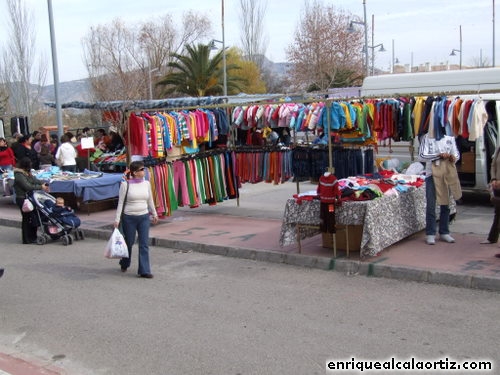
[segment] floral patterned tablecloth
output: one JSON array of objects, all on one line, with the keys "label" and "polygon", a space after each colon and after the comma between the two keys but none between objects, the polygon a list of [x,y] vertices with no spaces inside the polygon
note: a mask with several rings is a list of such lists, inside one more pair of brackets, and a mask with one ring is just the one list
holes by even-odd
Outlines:
[{"label": "floral patterned tablecloth", "polygon": [[[411,187],[408,191],[394,195],[387,195],[368,201],[348,201],[336,208],[336,223],[342,225],[363,225],[360,254],[361,257],[374,256],[389,246],[425,228],[425,184],[418,188]],[[317,200],[308,201],[304,200],[299,204],[292,198],[287,200],[280,235],[280,247],[297,243],[297,224],[316,226],[320,224],[319,212],[321,203]],[[319,233],[319,228],[300,227],[300,239],[314,236]]]}]

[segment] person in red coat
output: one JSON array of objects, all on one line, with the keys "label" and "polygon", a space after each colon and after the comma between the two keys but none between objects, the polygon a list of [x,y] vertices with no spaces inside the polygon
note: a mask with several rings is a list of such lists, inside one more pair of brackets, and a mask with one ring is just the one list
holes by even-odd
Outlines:
[{"label": "person in red coat", "polygon": [[325,172],[319,179],[319,184],[317,190],[320,200],[320,220],[321,218],[320,230],[325,233],[336,233],[335,206],[341,202],[341,194],[336,176],[329,172]]},{"label": "person in red coat", "polygon": [[12,170],[15,165],[16,162],[15,157],[13,150],[9,147],[5,138],[0,138],[0,169],[4,170]]}]

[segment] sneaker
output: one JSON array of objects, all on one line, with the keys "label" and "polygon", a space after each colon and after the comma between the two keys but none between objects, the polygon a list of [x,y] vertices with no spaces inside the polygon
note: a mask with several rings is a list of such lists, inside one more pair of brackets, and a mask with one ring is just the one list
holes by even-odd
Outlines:
[{"label": "sneaker", "polygon": [[481,241],[480,244],[491,244],[494,243],[488,240],[483,240],[485,241]]},{"label": "sneaker", "polygon": [[427,235],[426,238],[426,243],[429,245],[435,245],[435,235]]},{"label": "sneaker", "polygon": [[440,239],[443,241],[450,243],[454,243],[455,241],[455,240],[451,235],[447,234],[442,234],[441,236],[440,234]]}]

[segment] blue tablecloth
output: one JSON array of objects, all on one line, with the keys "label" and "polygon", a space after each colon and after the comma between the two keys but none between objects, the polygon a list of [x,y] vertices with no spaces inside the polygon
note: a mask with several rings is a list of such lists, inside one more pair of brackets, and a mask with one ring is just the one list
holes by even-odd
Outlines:
[{"label": "blue tablecloth", "polygon": [[50,193],[73,193],[76,197],[81,198],[83,202],[94,200],[101,200],[113,198],[118,196],[120,184],[122,180],[122,174],[111,174],[103,173],[102,176],[94,178],[88,179],[60,180],[53,180],[50,184]]}]

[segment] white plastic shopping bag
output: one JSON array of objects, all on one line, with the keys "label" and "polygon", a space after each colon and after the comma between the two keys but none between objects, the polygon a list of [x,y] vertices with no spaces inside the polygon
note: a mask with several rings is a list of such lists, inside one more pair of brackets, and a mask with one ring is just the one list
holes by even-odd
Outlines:
[{"label": "white plastic shopping bag", "polygon": [[129,257],[128,253],[128,249],[124,238],[120,231],[116,228],[115,228],[106,246],[105,251],[105,257],[110,259],[119,258],[127,258]]},{"label": "white plastic shopping bag", "polygon": [[34,210],[34,207],[31,201],[27,198],[26,198],[23,203],[22,207],[22,211],[26,213],[31,212]]}]

